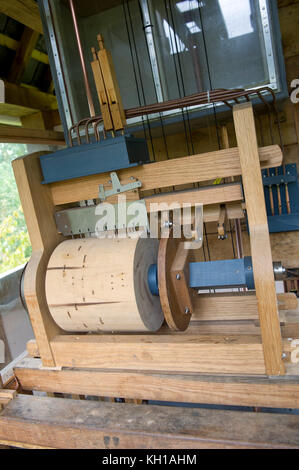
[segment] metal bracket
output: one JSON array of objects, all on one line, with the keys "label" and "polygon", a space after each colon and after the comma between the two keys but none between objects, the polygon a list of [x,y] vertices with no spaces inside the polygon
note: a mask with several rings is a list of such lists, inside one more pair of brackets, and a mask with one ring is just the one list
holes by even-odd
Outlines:
[{"label": "metal bracket", "polygon": [[104,185],[101,184],[99,187],[99,199],[102,201],[106,200],[107,197],[136,189],[140,188],[143,184],[139,181],[136,181],[125,185],[121,185],[120,181],[116,172],[113,172],[110,174],[111,178],[112,189],[105,192]]}]

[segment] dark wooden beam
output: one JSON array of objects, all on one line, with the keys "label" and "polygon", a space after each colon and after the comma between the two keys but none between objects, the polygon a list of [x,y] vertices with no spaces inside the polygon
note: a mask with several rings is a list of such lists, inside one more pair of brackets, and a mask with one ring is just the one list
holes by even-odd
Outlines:
[{"label": "dark wooden beam", "polygon": [[13,83],[20,84],[23,74],[29,62],[39,37],[39,33],[27,27],[25,28],[18,46],[15,57],[11,66],[8,76],[8,81]]}]

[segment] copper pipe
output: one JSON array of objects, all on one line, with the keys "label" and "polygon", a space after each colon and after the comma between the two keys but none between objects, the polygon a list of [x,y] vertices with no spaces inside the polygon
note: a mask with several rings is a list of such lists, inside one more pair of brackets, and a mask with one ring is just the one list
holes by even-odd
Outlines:
[{"label": "copper pipe", "polygon": [[69,3],[72,15],[73,21],[79,52],[81,63],[86,91],[87,99],[91,118],[95,116],[95,110],[88,78],[86,67],[84,59],[83,50],[81,41],[79,31],[76,15],[73,0],[69,0]]},{"label": "copper pipe", "polygon": [[[229,90],[221,89],[198,93],[182,98],[166,101],[162,103],[157,103],[136,108],[125,110],[125,114],[128,119],[140,116],[178,109],[185,107],[204,104],[223,103],[232,109],[232,105],[228,102],[231,101],[235,102],[240,98],[244,98],[250,102],[250,96],[256,95],[264,105],[268,105],[262,97],[261,92],[267,92],[271,94],[273,99],[273,105],[275,109],[276,98],[273,92],[273,90],[267,87],[263,87],[258,90],[245,90],[241,89]],[[102,116],[97,116],[100,121]]]}]

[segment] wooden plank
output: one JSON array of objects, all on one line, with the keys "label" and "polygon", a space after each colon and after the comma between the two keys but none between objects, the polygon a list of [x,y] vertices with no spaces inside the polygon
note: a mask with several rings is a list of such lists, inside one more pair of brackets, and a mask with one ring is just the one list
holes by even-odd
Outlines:
[{"label": "wooden plank", "polygon": [[258,149],[253,113],[252,102],[234,106],[233,113],[241,166],[250,234],[250,241],[255,285],[262,336],[266,371],[270,375],[284,374],[284,366],[282,360],[282,353],[281,336],[277,305],[275,285],[273,270],[271,249],[262,179],[260,169]]},{"label": "wooden plank", "polygon": [[39,33],[27,27],[25,27],[20,41],[13,61],[8,74],[8,81],[14,83],[19,84],[21,81],[24,72],[29,62],[39,37]]},{"label": "wooden plank", "polygon": [[40,355],[36,341],[37,340],[31,340],[27,342],[26,347],[27,351],[29,356],[33,358],[35,357],[39,358],[40,356]]},{"label": "wooden plank", "polygon": [[[133,176],[142,182],[142,191],[184,184],[211,180],[219,177],[234,176],[241,175],[241,169],[239,157],[239,153],[237,147],[228,149],[157,162],[128,169],[118,171],[120,180]],[[81,200],[97,198],[98,192],[99,184],[104,184],[107,188],[110,177],[110,173],[105,173],[51,184],[51,188],[54,204],[58,205],[75,202]],[[280,165],[282,161],[282,153],[279,146],[264,147],[259,149],[259,156],[261,164],[261,168],[271,167]]]},{"label": "wooden plank", "polygon": [[51,347],[57,367],[76,367],[93,368],[98,367],[115,369],[124,368],[129,370],[133,369],[212,373],[228,373],[265,374],[265,370],[262,346],[260,338],[245,336],[241,338],[231,336],[225,337],[217,336],[179,335],[119,335],[57,336],[51,342]]},{"label": "wooden plank", "polygon": [[13,168],[29,234],[33,251],[31,258],[26,269],[24,289],[27,305],[35,336],[45,366],[54,366],[49,340],[60,331],[51,316],[48,309],[45,292],[45,281],[46,269],[50,256],[54,249],[63,239],[57,232],[55,221],[53,216],[54,212],[54,208],[50,192],[48,186],[42,184],[42,179],[39,158],[43,153],[37,153],[24,156],[13,161]]},{"label": "wooden plank", "polygon": [[0,398],[6,398],[11,400],[15,398],[17,395],[17,394],[16,390],[14,390],[0,389]]},{"label": "wooden plank", "polygon": [[[8,126],[0,124],[0,139],[1,143],[18,143],[31,144],[52,145],[65,146],[65,142],[64,135],[62,132],[53,131],[34,128],[30,129],[24,127],[14,126]],[[1,104],[0,107],[1,110]]]},{"label": "wooden plank", "polygon": [[5,97],[4,104],[0,103],[0,112],[3,114],[2,108],[4,105],[14,107],[19,107],[31,110],[32,115],[32,110],[41,111],[39,110],[46,111],[57,110],[58,106],[56,96],[51,94],[40,91],[37,89],[32,87],[22,86],[11,83],[6,82],[1,80],[4,85],[5,93]]},{"label": "wooden plank", "polygon": [[26,396],[18,396],[3,412],[0,417],[0,440],[16,442],[54,448],[135,449],[143,448],[152,449],[239,448],[299,448],[299,416],[201,409],[193,409],[147,405],[119,404],[102,402]]},{"label": "wooden plank", "polygon": [[237,183],[238,184],[226,184],[195,189],[153,195],[145,198],[146,207],[148,212],[154,212],[158,209],[157,205],[162,204],[168,204],[175,208],[181,208],[184,203],[193,205],[198,204],[208,205],[213,204],[218,204],[224,202],[228,202],[241,201],[243,198],[243,194],[241,185]]},{"label": "wooden plank", "polygon": [[193,296],[192,300],[194,308],[194,313],[192,317],[192,321],[223,320],[243,320],[247,319],[258,320],[257,299],[255,293],[241,292],[239,293],[228,293],[206,294],[201,294]]},{"label": "wooden plank", "polygon": [[7,0],[1,0],[0,5],[0,13],[3,13],[19,22],[36,31],[43,34],[42,24],[37,3],[33,0],[13,0],[15,1]]},{"label": "wooden plank", "polygon": [[[237,292],[231,293],[200,294],[193,296],[192,299],[194,310],[192,318],[192,321],[220,321],[224,320],[228,321],[239,320],[258,320],[258,307],[257,298],[254,292]],[[291,293],[290,294],[285,293],[277,295],[279,310],[295,310],[298,305],[298,301],[296,295]]]},{"label": "wooden plank", "polygon": [[270,379],[263,377],[229,376],[224,375],[218,376],[194,374],[171,374],[141,371],[133,371],[86,370],[64,369],[60,371],[43,369],[40,359],[24,359],[14,369],[17,378],[21,385],[23,390],[35,390],[48,392],[98,396],[116,396],[130,399],[134,398],[146,400],[153,400],[224,405],[294,408],[299,408],[299,380],[291,378],[287,380],[284,378]]}]

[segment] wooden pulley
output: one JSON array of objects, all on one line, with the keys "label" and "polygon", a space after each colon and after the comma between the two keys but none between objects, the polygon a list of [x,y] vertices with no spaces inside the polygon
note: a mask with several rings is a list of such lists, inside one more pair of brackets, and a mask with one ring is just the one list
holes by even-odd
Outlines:
[{"label": "wooden pulley", "polygon": [[170,237],[161,239],[159,248],[158,261],[158,282],[160,299],[165,319],[170,329],[174,331],[185,331],[189,325],[193,311],[192,302],[192,297],[195,293],[189,287],[189,263],[191,259],[191,251],[187,249],[184,240]]},{"label": "wooden pulley", "polygon": [[159,243],[157,239],[143,238],[110,238],[104,239],[92,238],[67,240],[61,243],[54,251],[49,262],[46,277],[46,295],[50,313],[57,324],[64,330],[71,332],[140,332],[157,331],[161,326],[164,320],[159,297],[151,294],[148,284],[148,273],[149,267],[157,262]]}]

